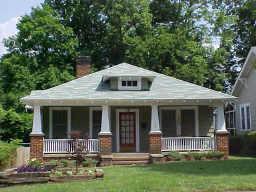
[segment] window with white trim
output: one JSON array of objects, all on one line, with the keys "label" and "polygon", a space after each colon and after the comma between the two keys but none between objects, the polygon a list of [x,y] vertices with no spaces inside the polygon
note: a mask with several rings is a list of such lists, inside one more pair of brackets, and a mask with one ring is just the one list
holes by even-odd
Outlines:
[{"label": "window with white trim", "polygon": [[229,104],[226,106],[225,113],[225,117],[226,127],[228,131],[229,131],[232,136],[234,136],[236,131],[236,119],[235,106],[231,104]]},{"label": "window with white trim", "polygon": [[137,77],[120,77],[118,81],[118,89],[121,90],[141,90],[141,78]]},{"label": "window with white trim", "polygon": [[250,108],[250,104],[241,104],[240,107],[240,126],[241,124],[240,128],[242,131],[246,131],[251,129],[251,119]]}]

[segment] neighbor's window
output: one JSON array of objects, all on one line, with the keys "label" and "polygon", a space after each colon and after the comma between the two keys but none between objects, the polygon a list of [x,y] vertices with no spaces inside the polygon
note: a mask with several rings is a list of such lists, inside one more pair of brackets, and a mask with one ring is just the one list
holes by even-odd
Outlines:
[{"label": "neighbor's window", "polygon": [[251,119],[250,108],[250,104],[241,104],[240,107],[240,117],[241,129],[242,131],[246,131],[251,129]]},{"label": "neighbor's window", "polygon": [[226,108],[225,110],[225,114],[226,126],[227,129],[233,137],[235,135],[236,125],[235,113],[235,109],[234,105],[229,104]]},{"label": "neighbor's window", "polygon": [[141,84],[140,86],[141,81],[140,78],[134,77],[121,77],[119,80],[119,90],[140,90],[141,88]]}]

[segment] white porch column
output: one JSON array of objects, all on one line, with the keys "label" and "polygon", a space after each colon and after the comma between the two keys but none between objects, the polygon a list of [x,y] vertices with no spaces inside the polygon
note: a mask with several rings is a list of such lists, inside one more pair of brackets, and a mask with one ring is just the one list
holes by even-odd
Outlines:
[{"label": "white porch column", "polygon": [[224,158],[228,158],[229,152],[229,133],[226,128],[225,119],[224,110],[224,106],[225,105],[222,104],[218,105],[216,110],[217,114],[216,131],[216,150],[224,153]]},{"label": "white porch column", "polygon": [[151,114],[151,126],[150,133],[161,133],[159,122],[158,106],[159,105],[154,104],[150,107],[152,107]]},{"label": "white porch column", "polygon": [[221,104],[219,105],[218,105],[216,109],[217,115],[216,130],[217,133],[226,133],[228,132],[226,128],[225,118],[224,111],[224,106],[225,105]]},{"label": "white porch column", "polygon": [[[155,161],[154,159],[159,159],[157,161],[162,158],[161,151],[161,132],[159,122],[158,105],[154,104],[150,107],[152,107],[151,118],[151,127],[149,135],[149,153],[150,153],[152,158],[153,158],[153,161]],[[154,155],[157,154],[156,156]]]},{"label": "white porch column", "polygon": [[[101,130],[99,134],[99,143],[101,159],[101,163],[102,165],[106,165],[111,164],[112,159],[109,155],[113,154],[112,153],[112,134],[110,128],[110,107],[107,105],[103,105],[102,108],[102,117],[101,126]],[[106,158],[105,156],[106,154]]]},{"label": "white porch column", "polygon": [[109,112],[110,110],[108,105],[104,105],[103,107],[102,105],[102,114],[101,129],[100,134],[111,134],[110,125],[110,114]]},{"label": "white porch column", "polygon": [[42,125],[41,114],[40,107],[39,105],[35,105],[34,108],[33,121],[33,125],[31,135],[43,135],[42,129]]}]

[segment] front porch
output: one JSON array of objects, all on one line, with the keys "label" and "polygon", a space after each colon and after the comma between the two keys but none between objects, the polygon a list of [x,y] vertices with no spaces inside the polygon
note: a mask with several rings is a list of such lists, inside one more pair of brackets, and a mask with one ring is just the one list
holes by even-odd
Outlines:
[{"label": "front porch", "polygon": [[226,134],[224,116],[223,105],[211,106],[205,105],[172,106],[162,105],[164,106],[154,104],[150,106],[113,106],[105,105],[100,107],[96,106],[83,106],[75,107],[60,106],[56,107],[44,106],[34,106],[34,113],[33,130],[31,134],[31,158],[36,158],[43,159],[48,155],[60,156],[72,152],[72,148],[70,136],[71,131],[81,131],[81,138],[79,141],[83,143],[84,151],[91,154],[97,154],[102,157],[114,153],[139,153],[160,154],[167,151],[206,151],[219,150],[223,151],[227,154],[227,146],[221,147],[226,141],[222,136],[220,140],[218,134],[214,136],[212,130],[213,108],[216,107],[218,112],[217,117],[217,132],[221,135]]}]

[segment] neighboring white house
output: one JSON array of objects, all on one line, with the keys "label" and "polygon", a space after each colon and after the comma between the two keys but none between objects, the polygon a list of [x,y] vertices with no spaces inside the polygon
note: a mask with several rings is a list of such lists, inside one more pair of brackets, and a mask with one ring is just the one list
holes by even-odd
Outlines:
[{"label": "neighboring white house", "polygon": [[230,128],[232,127],[235,128],[237,134],[241,134],[241,133],[249,131],[256,130],[256,64],[256,47],[252,47],[250,50],[243,67],[235,83],[234,87],[232,91],[232,95],[238,97],[238,101],[234,104],[233,113],[231,109],[226,111],[226,119],[227,127]]}]

